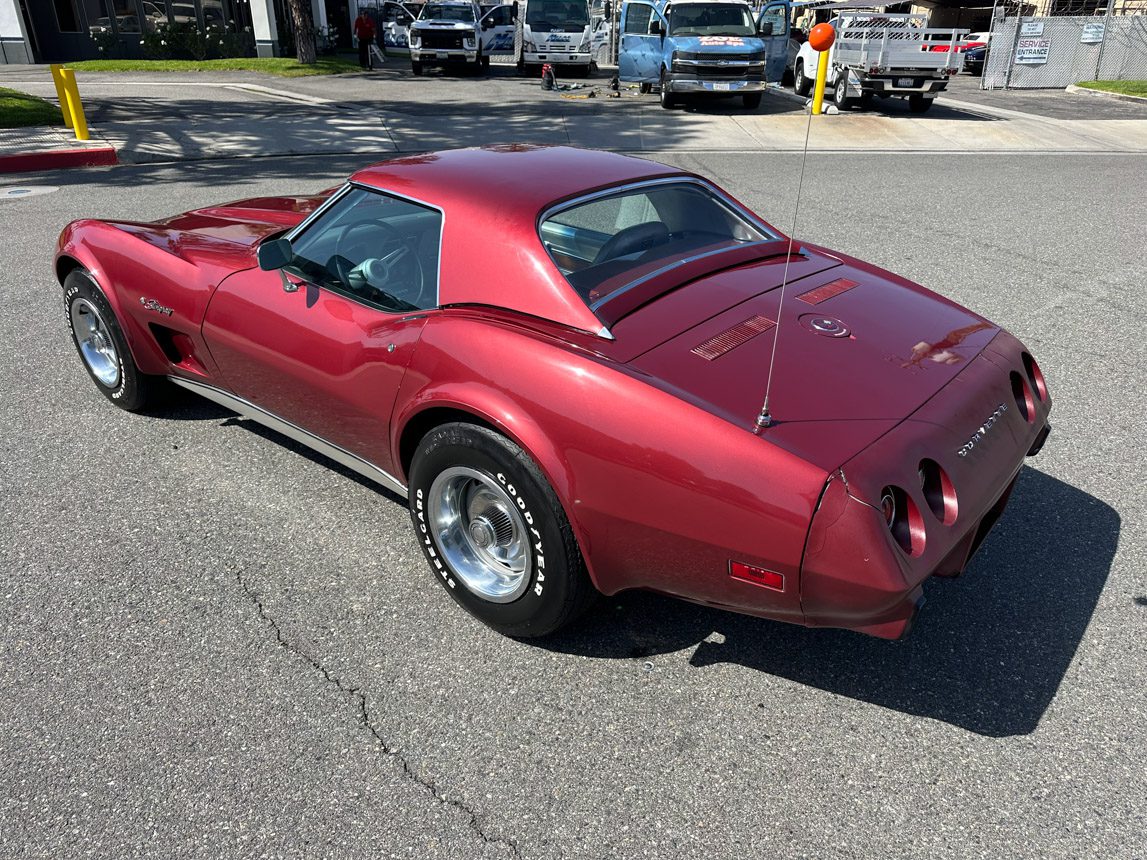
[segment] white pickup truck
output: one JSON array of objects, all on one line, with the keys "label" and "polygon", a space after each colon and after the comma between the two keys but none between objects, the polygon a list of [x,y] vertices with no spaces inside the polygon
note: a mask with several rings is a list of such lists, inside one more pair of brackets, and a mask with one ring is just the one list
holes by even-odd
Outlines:
[{"label": "white pickup truck", "polygon": [[[828,22],[836,31],[836,39],[829,51],[828,86],[833,88],[833,100],[839,109],[868,105],[873,95],[907,97],[911,112],[922,113],[929,109],[937,95],[946,88],[950,77],[959,73],[963,63],[962,40],[965,30],[928,28],[925,14],[841,13]],[[799,49],[794,65],[794,88],[799,95],[808,95],[815,81],[818,54],[807,42]]]}]

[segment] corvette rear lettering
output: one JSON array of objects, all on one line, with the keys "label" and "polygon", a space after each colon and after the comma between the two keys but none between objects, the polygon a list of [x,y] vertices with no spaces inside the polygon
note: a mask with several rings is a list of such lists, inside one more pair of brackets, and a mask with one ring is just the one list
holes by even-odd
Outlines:
[{"label": "corvette rear lettering", "polygon": [[957,455],[963,458],[985,437],[987,433],[996,422],[1007,410],[1006,404],[1001,403],[988,419],[981,425],[969,440],[957,451]]}]

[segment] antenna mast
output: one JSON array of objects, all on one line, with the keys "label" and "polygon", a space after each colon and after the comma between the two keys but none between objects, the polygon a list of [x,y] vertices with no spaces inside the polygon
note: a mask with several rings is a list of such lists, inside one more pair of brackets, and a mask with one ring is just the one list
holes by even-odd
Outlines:
[{"label": "antenna mast", "polygon": [[[809,113],[802,155],[802,159],[794,208],[793,223],[788,238],[788,245],[781,287],[773,345],[771,350],[766,380],[766,387],[762,407],[756,419],[754,433],[758,434],[773,424],[773,419],[769,407],[772,378],[782,322],[784,300],[793,249],[793,238],[797,228],[800,201],[807,160],[808,145],[812,118],[816,104],[815,98],[809,105]],[[823,24],[813,28],[809,40],[823,55],[831,46],[836,33],[827,25]],[[819,62],[818,78],[822,78],[826,70],[826,62]],[[818,80],[818,98],[822,89],[822,82]],[[818,47],[817,42],[823,43],[823,47]]]}]

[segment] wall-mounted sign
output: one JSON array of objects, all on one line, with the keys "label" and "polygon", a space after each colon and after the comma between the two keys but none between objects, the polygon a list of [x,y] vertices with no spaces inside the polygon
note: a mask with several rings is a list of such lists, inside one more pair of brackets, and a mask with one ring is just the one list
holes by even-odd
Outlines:
[{"label": "wall-mounted sign", "polygon": [[1042,64],[1047,62],[1050,50],[1050,39],[1021,38],[1016,45],[1015,64]]},{"label": "wall-mounted sign", "polygon": [[1081,44],[1095,44],[1103,41],[1105,30],[1105,26],[1104,22],[1098,22],[1094,23],[1084,23],[1080,40]]},{"label": "wall-mounted sign", "polygon": [[1020,36],[1027,37],[1042,36],[1044,29],[1044,22],[1023,22],[1021,25],[1021,31]]}]

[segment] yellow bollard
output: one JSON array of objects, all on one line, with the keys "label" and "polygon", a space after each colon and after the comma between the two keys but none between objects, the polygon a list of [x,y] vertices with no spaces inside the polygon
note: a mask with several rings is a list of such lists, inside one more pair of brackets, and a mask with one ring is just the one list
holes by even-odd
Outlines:
[{"label": "yellow bollard", "polygon": [[822,106],[826,82],[828,67],[828,51],[819,52],[817,72],[812,109],[813,116],[822,114]]},{"label": "yellow bollard", "polygon": [[58,64],[51,64],[50,68],[64,122],[67,128],[72,128],[72,121],[68,105],[68,98],[61,74],[62,65]]},{"label": "yellow bollard", "polygon": [[71,114],[72,126],[74,130],[76,139],[82,141],[88,141],[90,136],[73,69],[61,69],[60,73],[68,98],[68,103]]},{"label": "yellow bollard", "polygon": [[822,111],[822,106],[828,68],[828,53],[835,40],[835,29],[829,24],[823,23],[817,25],[810,31],[808,41],[811,47],[818,52],[818,64],[814,95],[811,110],[811,115],[819,115]]}]

